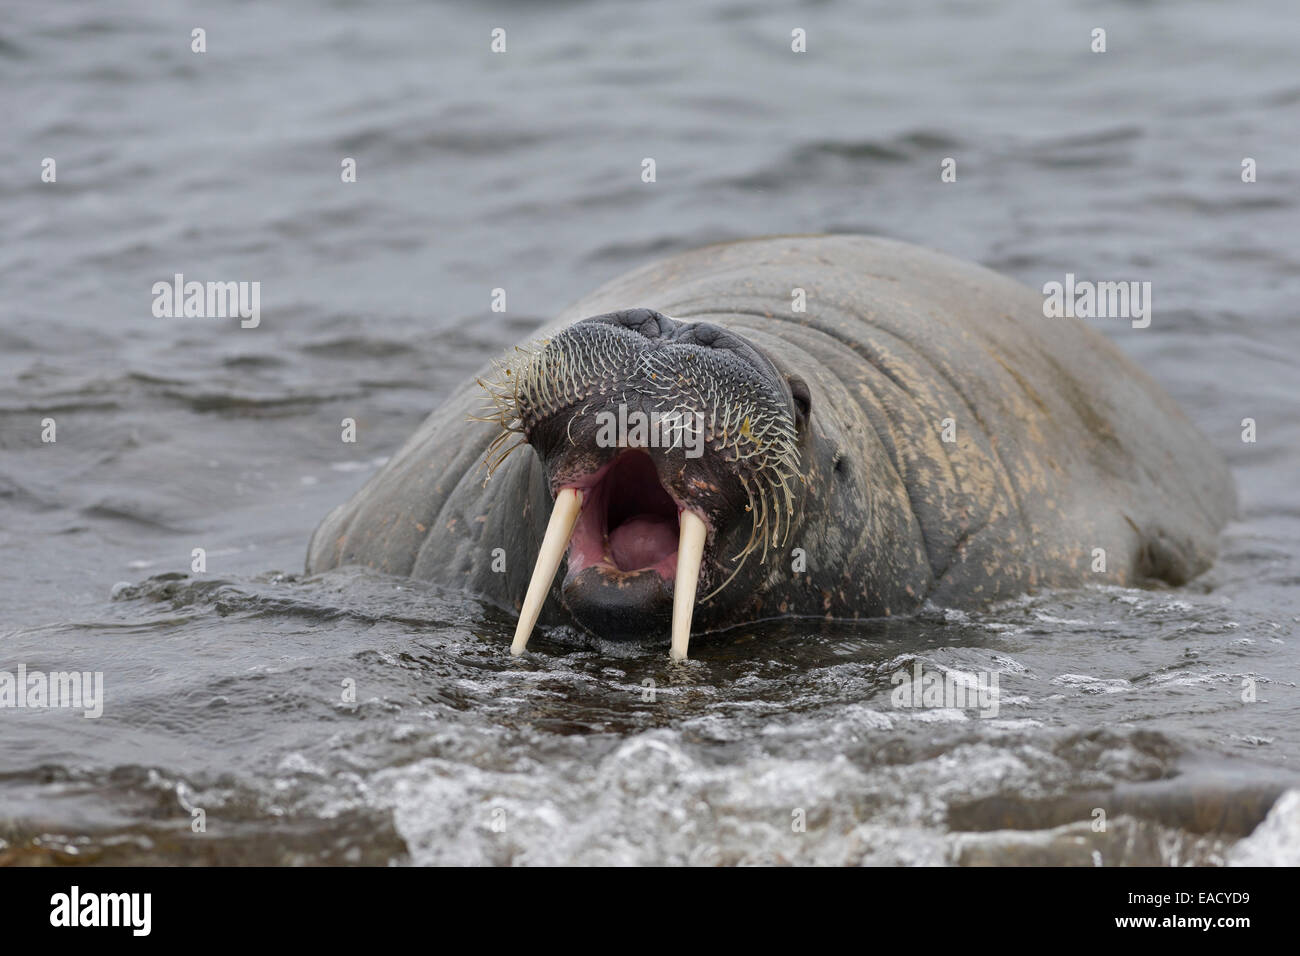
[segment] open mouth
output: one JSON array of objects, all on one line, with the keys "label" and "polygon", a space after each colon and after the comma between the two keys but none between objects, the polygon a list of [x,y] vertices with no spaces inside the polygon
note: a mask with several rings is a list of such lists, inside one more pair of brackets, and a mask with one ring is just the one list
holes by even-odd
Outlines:
[{"label": "open mouth", "polygon": [[678,660],[686,658],[697,587],[708,531],[703,516],[676,501],[660,480],[654,461],[644,450],[626,450],[592,474],[571,481],[559,489],[521,611],[511,651],[517,655],[524,650],[561,562],[568,553],[567,590],[587,584],[607,598],[636,601],[635,595],[657,594],[656,604],[668,590],[665,585],[672,581],[671,657]]},{"label": "open mouth", "polygon": [[597,566],[611,575],[653,570],[666,580],[672,580],[676,571],[680,530],[679,513],[681,508],[660,482],[653,460],[645,451],[631,450],[624,453],[594,474],[574,485],[583,493],[584,503],[570,542],[568,557],[568,578],[572,578],[589,567]]}]

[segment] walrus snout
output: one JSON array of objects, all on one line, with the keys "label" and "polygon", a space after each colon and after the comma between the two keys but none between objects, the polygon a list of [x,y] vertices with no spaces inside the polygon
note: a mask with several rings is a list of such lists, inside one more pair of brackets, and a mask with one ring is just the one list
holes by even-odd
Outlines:
[{"label": "walrus snout", "polygon": [[524,352],[525,360],[501,369],[503,381],[486,384],[498,406],[504,436],[515,432],[541,457],[556,503],[521,616],[515,647],[521,650],[561,561],[568,559],[561,598],[576,622],[604,637],[623,638],[654,633],[671,614],[674,656],[685,656],[697,590],[704,587],[706,603],[722,590],[751,552],[764,553],[789,530],[794,510],[794,485],[799,475],[799,433],[807,419],[807,390],[783,377],[770,358],[739,334],[704,322],[684,322],[645,308],[586,318]]}]

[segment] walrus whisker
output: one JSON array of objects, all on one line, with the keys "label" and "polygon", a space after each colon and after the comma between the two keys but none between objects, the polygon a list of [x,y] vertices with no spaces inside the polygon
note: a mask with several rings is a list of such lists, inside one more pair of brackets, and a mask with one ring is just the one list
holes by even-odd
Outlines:
[{"label": "walrus whisker", "polygon": [[746,510],[754,516],[751,527],[750,535],[741,554],[745,553],[752,547],[759,532],[758,522],[756,521],[757,514],[755,510],[754,493],[745,477],[741,474],[739,477],[747,499]]},{"label": "walrus whisker", "polygon": [[728,577],[716,588],[707,595],[699,600],[700,604],[706,603],[723,590],[731,583],[743,567],[748,554],[751,549],[747,549],[732,559],[740,561],[739,562]]},{"label": "walrus whisker", "polygon": [[[486,473],[483,484],[486,485],[500,465],[507,459],[512,452],[523,445],[527,444],[526,439],[521,439],[511,445],[503,452],[493,460],[485,459],[483,463]],[[492,444],[497,445],[496,441]]]}]

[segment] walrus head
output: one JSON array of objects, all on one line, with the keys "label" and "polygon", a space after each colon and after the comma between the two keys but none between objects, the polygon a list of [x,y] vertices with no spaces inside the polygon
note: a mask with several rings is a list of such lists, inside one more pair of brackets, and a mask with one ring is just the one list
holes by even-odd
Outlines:
[{"label": "walrus head", "polygon": [[712,324],[682,322],[650,310],[638,309],[590,317],[521,350],[513,360],[498,365],[493,381],[481,381],[492,399],[491,419],[502,428],[486,460],[489,474],[519,445],[529,444],[542,460],[555,502],[524,603],[512,651],[521,654],[567,549],[567,571],[561,588],[562,602],[579,625],[607,638],[642,636],[671,622],[672,657],[685,658],[697,594],[710,622],[726,620],[726,607],[749,596],[741,570],[749,566],[751,579],[791,531],[801,495],[800,447],[811,409],[808,388],[797,376],[782,374],[773,360],[740,335]]}]

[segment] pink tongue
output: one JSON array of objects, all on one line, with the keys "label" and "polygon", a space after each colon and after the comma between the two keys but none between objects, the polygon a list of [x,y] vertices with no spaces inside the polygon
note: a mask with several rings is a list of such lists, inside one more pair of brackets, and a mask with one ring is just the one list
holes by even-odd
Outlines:
[{"label": "pink tongue", "polygon": [[677,546],[677,536],[675,523],[672,519],[660,516],[641,515],[628,520],[613,530],[609,536],[610,553],[619,570],[629,571],[652,567],[674,552]]}]

